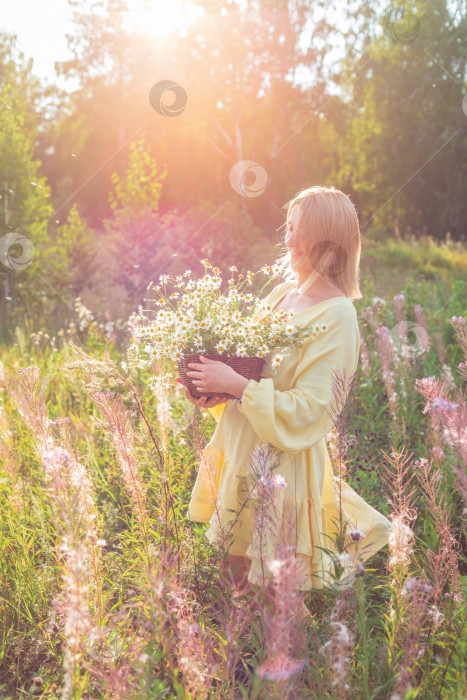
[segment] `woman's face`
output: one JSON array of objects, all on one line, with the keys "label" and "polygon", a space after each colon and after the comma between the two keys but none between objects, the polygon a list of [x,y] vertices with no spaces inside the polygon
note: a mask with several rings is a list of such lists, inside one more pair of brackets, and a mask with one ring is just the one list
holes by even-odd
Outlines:
[{"label": "woman's face", "polygon": [[309,269],[310,273],[312,269],[305,251],[302,242],[296,234],[298,228],[299,210],[299,205],[294,205],[292,208],[287,221],[287,226],[285,240],[290,256],[290,265],[294,271],[303,270],[304,272]]}]

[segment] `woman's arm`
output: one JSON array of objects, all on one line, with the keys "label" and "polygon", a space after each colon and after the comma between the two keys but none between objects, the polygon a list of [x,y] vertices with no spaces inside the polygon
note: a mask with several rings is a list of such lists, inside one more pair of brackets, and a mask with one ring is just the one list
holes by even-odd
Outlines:
[{"label": "woman's arm", "polygon": [[344,368],[346,385],[357,367],[360,342],[360,337],[357,317],[355,309],[333,308],[331,313],[322,317],[322,322],[326,322],[328,329],[315,338],[307,340],[299,350],[300,359],[293,377],[293,388],[286,391],[279,391],[274,388],[273,378],[261,378],[258,382],[250,379],[242,394],[242,402],[238,404],[238,410],[245,415],[260,438],[285,452],[296,452],[310,447],[327,435],[333,424],[332,409],[336,409],[335,398],[333,394],[333,371],[343,378]]}]

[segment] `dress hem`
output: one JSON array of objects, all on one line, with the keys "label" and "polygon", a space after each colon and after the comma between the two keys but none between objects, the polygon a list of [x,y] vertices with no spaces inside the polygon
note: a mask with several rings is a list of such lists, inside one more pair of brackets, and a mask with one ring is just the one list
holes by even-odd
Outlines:
[{"label": "dress hem", "polygon": [[[295,550],[295,557],[303,564],[305,574],[305,579],[297,589],[303,592],[309,592],[326,589],[342,590],[353,585],[356,577],[356,565],[357,561],[365,562],[388,544],[388,537],[393,524],[390,528],[378,537],[370,541],[366,550],[362,547],[359,552],[359,558],[355,557],[353,564],[345,568],[341,576],[337,581],[332,578],[330,573],[333,569],[333,560],[329,554],[318,549],[319,559],[317,560],[310,554],[299,549]],[[236,556],[242,556],[250,560],[251,564],[247,580],[253,585],[260,585],[266,572],[266,579],[272,580],[272,574],[267,571],[267,562],[272,557],[265,557],[263,567],[260,559],[247,552],[251,546],[251,542],[236,537],[229,547],[228,539],[225,543],[229,554]],[[219,540],[216,530],[211,523],[210,527],[203,534],[214,548],[220,547]]]}]

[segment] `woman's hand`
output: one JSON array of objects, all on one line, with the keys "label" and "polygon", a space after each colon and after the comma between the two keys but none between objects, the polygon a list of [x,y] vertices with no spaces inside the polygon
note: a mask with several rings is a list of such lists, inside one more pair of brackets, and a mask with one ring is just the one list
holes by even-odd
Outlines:
[{"label": "woman's hand", "polygon": [[192,395],[187,387],[183,385],[183,381],[180,377],[176,377],[176,381],[184,387],[185,393],[186,398],[192,403],[196,406],[200,408],[210,408],[222,403],[226,402],[226,399],[221,397],[207,397],[203,396],[197,399],[194,397]]},{"label": "woman's hand", "polygon": [[193,378],[193,382],[200,393],[205,392],[224,392],[238,398],[242,396],[243,390],[249,381],[224,362],[213,360],[200,355],[200,362],[187,364],[191,371],[187,371],[187,375]]}]

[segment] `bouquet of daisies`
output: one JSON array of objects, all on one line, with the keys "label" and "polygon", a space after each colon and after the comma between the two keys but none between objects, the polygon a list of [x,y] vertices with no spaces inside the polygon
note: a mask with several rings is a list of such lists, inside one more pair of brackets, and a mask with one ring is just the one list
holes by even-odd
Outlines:
[{"label": "bouquet of daisies", "polygon": [[[275,272],[274,268],[264,267],[257,272],[247,271],[246,276],[240,274],[234,279],[235,266],[228,268],[231,273],[226,293],[221,291],[222,278],[218,267],[211,267],[210,261],[205,258],[202,262],[205,269],[204,276],[194,280],[190,269],[173,279],[166,275],[160,276],[158,285],[150,284],[148,289],[153,289],[157,294],[153,300],[158,310],[145,310],[156,315],[151,321],[135,330],[135,338],[147,341],[137,349],[146,355],[147,362],[164,360],[176,364],[184,383],[195,397],[200,395],[186,373],[187,363],[198,361],[199,355],[226,362],[244,376],[258,380],[265,364],[274,372],[291,349],[301,345],[314,331],[292,324],[293,310],[274,309],[248,290],[259,273],[267,275]],[[267,315],[268,323],[263,322],[263,314]]]}]

